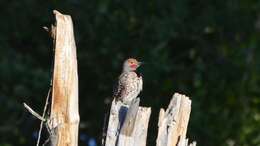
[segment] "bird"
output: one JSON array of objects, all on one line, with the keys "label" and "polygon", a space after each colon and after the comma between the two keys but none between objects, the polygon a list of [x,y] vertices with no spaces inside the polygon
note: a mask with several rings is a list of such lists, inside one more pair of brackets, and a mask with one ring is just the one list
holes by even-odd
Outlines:
[{"label": "bird", "polygon": [[[123,66],[122,72],[118,78],[116,85],[115,87],[114,85],[113,95],[112,97],[114,98],[116,103],[119,102],[124,103],[122,104],[126,105],[130,106],[133,100],[133,99],[137,98],[137,97],[142,90],[143,86],[143,83],[142,76],[137,74],[137,69],[142,63],[133,58],[129,58],[124,61]],[[103,125],[102,144],[103,145],[105,145],[105,141],[107,134],[108,122],[108,118],[110,113],[109,106],[107,106],[106,112]],[[112,103],[109,104],[112,106]]]},{"label": "bird", "polygon": [[143,88],[143,81],[142,76],[137,74],[137,68],[143,63],[138,61],[134,58],[129,58],[124,61],[123,66],[122,72],[119,77],[118,80],[117,85],[113,93],[113,96],[116,102],[120,101],[124,104],[129,105],[133,99],[137,98],[137,97],[142,90]]}]

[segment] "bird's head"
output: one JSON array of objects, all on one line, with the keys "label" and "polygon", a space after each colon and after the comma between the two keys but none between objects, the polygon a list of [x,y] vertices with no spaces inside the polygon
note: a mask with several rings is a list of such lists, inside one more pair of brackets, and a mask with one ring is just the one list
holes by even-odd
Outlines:
[{"label": "bird's head", "polygon": [[130,58],[126,60],[123,65],[123,71],[126,72],[135,71],[141,64],[142,63],[133,58]]}]

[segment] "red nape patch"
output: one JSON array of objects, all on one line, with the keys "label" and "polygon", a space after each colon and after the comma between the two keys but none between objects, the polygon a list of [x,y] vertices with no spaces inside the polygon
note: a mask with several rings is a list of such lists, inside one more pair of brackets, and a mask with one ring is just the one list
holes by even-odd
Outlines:
[{"label": "red nape patch", "polygon": [[129,66],[132,68],[136,68],[138,66],[134,64],[133,64]]}]

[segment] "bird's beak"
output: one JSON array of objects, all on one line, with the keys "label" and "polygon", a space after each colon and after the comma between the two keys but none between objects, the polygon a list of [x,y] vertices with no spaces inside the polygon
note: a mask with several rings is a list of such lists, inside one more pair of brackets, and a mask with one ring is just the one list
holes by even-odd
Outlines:
[{"label": "bird's beak", "polygon": [[143,62],[138,62],[138,67],[144,64]]}]

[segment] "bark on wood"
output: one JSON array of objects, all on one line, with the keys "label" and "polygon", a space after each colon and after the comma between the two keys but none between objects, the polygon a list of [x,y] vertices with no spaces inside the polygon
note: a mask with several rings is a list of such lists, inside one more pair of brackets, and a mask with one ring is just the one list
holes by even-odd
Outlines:
[{"label": "bark on wood", "polygon": [[52,146],[78,146],[78,128],[80,117],[79,119],[78,104],[78,81],[77,66],[76,47],[74,37],[73,26],[71,17],[68,15],[64,15],[58,12],[59,11],[54,11],[56,19],[56,26],[52,28],[52,32],[55,44],[55,57],[53,78],[52,99],[50,119],[48,121],[48,127],[51,133],[51,140]]},{"label": "bark on wood", "polygon": [[148,125],[149,120],[151,112],[151,108],[143,107],[139,107],[139,98],[138,98],[133,101],[129,107],[128,106],[114,100],[111,107],[108,126],[106,139],[105,146],[144,146],[146,145],[146,141]]},{"label": "bark on wood", "polygon": [[[161,109],[160,112],[158,126],[159,127],[157,141],[156,140],[157,146],[189,146],[188,143],[188,139],[186,139],[186,135],[191,109],[191,100],[187,97],[184,95],[180,95],[182,94],[175,93],[165,113],[165,109]],[[193,142],[190,146],[195,146],[197,142]]]}]

